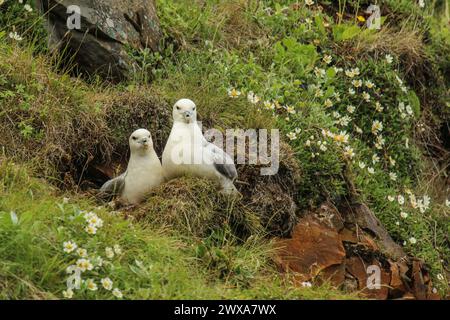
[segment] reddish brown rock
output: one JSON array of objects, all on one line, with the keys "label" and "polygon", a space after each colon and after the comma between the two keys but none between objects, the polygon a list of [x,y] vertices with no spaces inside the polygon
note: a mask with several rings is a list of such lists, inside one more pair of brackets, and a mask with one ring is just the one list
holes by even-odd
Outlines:
[{"label": "reddish brown rock", "polygon": [[336,231],[320,222],[311,215],[300,220],[296,227],[294,228],[291,239],[279,239],[277,245],[280,249],[276,261],[279,267],[284,271],[290,271],[295,273],[298,280],[303,281],[313,278],[323,270],[334,265],[340,265],[343,261],[345,257],[345,251],[341,241],[339,235]]},{"label": "reddish brown rock", "polygon": [[[368,262],[364,261],[362,258],[354,256],[350,258],[346,259],[346,267],[347,271],[355,277],[358,281],[358,288],[364,296],[374,299],[387,299],[389,291],[390,273],[383,269],[383,268],[379,262],[375,260]],[[368,280],[369,276],[373,274],[368,268],[370,265],[379,267],[380,273],[380,287],[370,287],[369,284],[374,284]]]},{"label": "reddish brown rock", "polygon": [[[294,274],[294,280],[305,281],[313,279],[317,283],[327,281],[337,287],[352,291],[359,291],[364,296],[371,299],[439,299],[439,295],[433,291],[430,277],[421,261],[407,256],[399,245],[395,243],[376,217],[365,205],[355,204],[338,210],[330,204],[324,204],[318,210],[311,212],[299,221],[293,231],[291,239],[278,239],[278,244],[281,248],[274,260],[282,271]],[[372,287],[375,283],[373,266],[378,267],[380,278],[379,287]]]}]

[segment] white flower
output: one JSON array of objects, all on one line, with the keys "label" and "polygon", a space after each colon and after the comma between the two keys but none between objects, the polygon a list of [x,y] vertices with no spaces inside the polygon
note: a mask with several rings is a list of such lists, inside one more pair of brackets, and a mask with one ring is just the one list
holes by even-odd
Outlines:
[{"label": "white flower", "polygon": [[359,127],[355,125],[355,131],[360,134],[364,133],[363,132],[363,130]]},{"label": "white flower", "polygon": [[9,34],[9,38],[14,39],[12,40],[20,41],[24,39],[16,32],[10,32]]},{"label": "white flower", "polygon": [[77,254],[82,258],[86,258],[88,256],[87,251],[87,250],[82,248],[78,248],[77,250]]},{"label": "white flower", "polygon": [[368,80],[366,81],[365,82],[365,86],[369,89],[373,89],[371,88],[375,87],[375,85],[372,81]]},{"label": "white flower", "polygon": [[410,236],[409,241],[411,244],[416,244],[417,242],[416,238],[412,237],[411,238]]},{"label": "white flower", "polygon": [[444,276],[440,273],[438,274],[437,275],[437,279],[441,281],[445,280],[444,279]]},{"label": "white flower", "polygon": [[375,104],[375,110],[378,112],[382,112],[384,109],[380,103],[380,102],[377,101]]},{"label": "white flower", "polygon": [[402,195],[398,195],[397,198],[398,203],[401,205],[403,205],[405,202],[405,200],[403,196]]},{"label": "white flower", "polygon": [[305,142],[305,146],[308,146],[308,148],[311,144],[311,142],[309,139]]},{"label": "white flower", "polygon": [[428,195],[424,195],[423,198],[423,204],[426,209],[428,209],[430,205],[430,201],[431,199]]},{"label": "white flower", "polygon": [[107,277],[108,278],[105,278],[101,279],[101,283],[103,287],[107,290],[111,290],[113,285],[113,281],[111,279]]},{"label": "white flower", "polygon": [[[94,212],[85,212],[83,216],[86,221],[87,221],[94,217],[98,217],[97,216]],[[84,212],[83,210],[82,213]]]},{"label": "white flower", "polygon": [[390,171],[389,176],[392,181],[396,181],[397,179],[397,174],[393,172],[391,172]]},{"label": "white flower", "polygon": [[358,67],[354,68],[351,70],[354,75],[357,76],[360,74],[360,71]]},{"label": "white flower", "polygon": [[388,64],[391,64],[393,62],[393,58],[390,54],[386,54],[385,57],[386,60]]},{"label": "white flower", "polygon": [[116,244],[115,246],[114,244],[114,252],[118,255],[120,255],[122,252],[122,250],[120,246]]},{"label": "white flower", "polygon": [[352,83],[353,86],[357,88],[361,87],[362,85],[362,81],[360,80],[353,80]]},{"label": "white flower", "polygon": [[344,156],[350,158],[350,159],[354,157],[355,154],[353,148],[349,147],[351,146],[346,146],[344,149]]},{"label": "white flower", "polygon": [[312,0],[305,0],[305,4],[309,6],[310,6],[314,4],[314,1]]},{"label": "white flower", "polygon": [[360,161],[359,164],[358,164],[361,169],[363,169],[367,166],[366,165],[365,163]]},{"label": "white flower", "polygon": [[96,265],[99,267],[103,266],[103,259],[99,256],[97,256],[97,258],[95,260]]},{"label": "white flower", "polygon": [[374,135],[376,135],[383,130],[383,126],[382,122],[381,122],[378,120],[374,120],[372,124],[372,126],[371,130]]},{"label": "white flower", "polygon": [[348,92],[350,95],[354,95],[355,94],[355,90],[353,88],[349,88],[348,91]]},{"label": "white flower", "polygon": [[370,94],[368,94],[365,90],[362,94],[363,99],[367,102],[370,101],[370,96],[371,98]]},{"label": "white flower", "polygon": [[238,98],[241,94],[242,93],[234,88],[230,89],[228,91],[228,96],[232,98]]},{"label": "white flower", "polygon": [[297,139],[297,134],[294,132],[290,132],[286,135],[291,141]]},{"label": "white flower", "polygon": [[70,200],[70,198],[66,197],[64,197],[63,200],[63,204],[68,204]]},{"label": "white flower", "polygon": [[319,148],[321,151],[327,151],[327,147],[323,144],[321,144]]},{"label": "white flower", "polygon": [[345,75],[350,78],[353,78],[355,75],[352,70],[345,70]]},{"label": "white flower", "polygon": [[325,55],[323,58],[323,62],[327,63],[325,64],[330,64],[332,61],[332,57],[329,55]]},{"label": "white flower", "polygon": [[380,135],[376,137],[376,141],[375,146],[377,149],[382,149],[383,145],[384,147],[385,141],[385,140],[382,135]]},{"label": "white flower", "polygon": [[117,288],[114,288],[114,290],[112,292],[113,295],[118,298],[122,298],[123,296],[122,292]]},{"label": "white flower", "polygon": [[404,219],[406,219],[408,217],[408,213],[402,211],[400,214],[400,216]]},{"label": "white flower", "polygon": [[339,145],[342,143],[348,143],[349,137],[349,135],[344,131],[339,132],[341,133],[332,136],[333,140]]},{"label": "white flower", "polygon": [[390,156],[389,157],[389,161],[391,166],[395,166],[396,164],[396,160],[394,159]]},{"label": "white flower", "polygon": [[395,197],[390,195],[386,198],[389,199],[387,200],[391,202],[395,200]]},{"label": "white flower", "polygon": [[337,121],[335,122],[339,125],[344,127],[349,125],[348,124],[352,121],[352,118],[350,116],[346,115],[344,116]]},{"label": "white flower", "polygon": [[75,243],[71,241],[67,241],[63,243],[64,251],[64,252],[69,253],[73,252],[77,247],[76,243]]},{"label": "white flower", "polygon": [[96,214],[86,221],[89,223],[89,224],[97,228],[101,228],[103,225],[103,220],[98,217]]},{"label": "white flower", "polygon": [[295,114],[296,112],[295,108],[292,106],[286,106],[286,111],[291,114]]},{"label": "white flower", "polygon": [[418,5],[419,3],[419,7],[424,8],[425,6],[425,1],[423,0],[419,0]]},{"label": "white flower", "polygon": [[348,107],[347,105],[347,110],[349,113],[353,113],[355,111],[355,107],[351,105],[349,105]]},{"label": "white flower", "polygon": [[446,199],[445,204],[447,207],[450,207],[450,200],[448,199]]},{"label": "white flower", "polygon": [[250,103],[255,104],[259,103],[260,102],[260,98],[255,94],[251,91],[247,94],[247,98]]},{"label": "white flower", "polygon": [[76,267],[80,269],[80,271],[84,272],[84,271],[88,270],[92,270],[93,269],[93,265],[92,264],[88,259],[82,258],[80,259],[78,259],[76,263]]},{"label": "white flower", "polygon": [[88,279],[86,282],[87,289],[93,291],[94,291],[98,290],[98,286],[97,285],[94,281],[93,279]]},{"label": "white flower", "polygon": [[89,225],[85,227],[85,231],[89,234],[93,235],[96,234],[97,230],[97,227],[91,224],[89,224]]},{"label": "white flower", "polygon": [[33,11],[32,7],[28,4],[25,4],[24,7],[25,10],[29,12],[32,12]]},{"label": "white flower", "polygon": [[328,108],[333,106],[333,104],[331,100],[332,99],[326,99],[324,103],[327,108],[328,106]]},{"label": "white flower", "polygon": [[264,104],[264,106],[266,109],[273,110],[275,109],[275,105],[271,102],[269,101],[265,101]]},{"label": "white flower", "polygon": [[[63,297],[67,299],[71,299],[73,296],[73,290],[69,288],[68,289],[63,291]],[[0,0],[1,1],[3,0]]]},{"label": "white flower", "polygon": [[326,73],[324,69],[316,67],[315,66],[314,71],[315,75],[317,78],[324,77]]},{"label": "white flower", "polygon": [[407,105],[405,109],[406,109],[407,114],[411,116],[413,113],[413,111],[410,105]]},{"label": "white flower", "polygon": [[316,89],[315,93],[315,97],[322,97],[323,95],[323,90],[319,89]]},{"label": "white flower", "polygon": [[110,259],[112,259],[114,256],[114,252],[112,248],[110,247],[106,247],[105,249],[106,257]]},{"label": "white flower", "polygon": [[368,167],[368,169],[367,169],[369,174],[374,174],[375,172],[374,168],[370,167]]},{"label": "white flower", "polygon": [[375,164],[379,162],[380,160],[379,156],[377,154],[373,154],[372,159],[372,163]]},{"label": "white flower", "polygon": [[312,287],[312,284],[310,282],[306,281],[301,283],[302,287]]}]

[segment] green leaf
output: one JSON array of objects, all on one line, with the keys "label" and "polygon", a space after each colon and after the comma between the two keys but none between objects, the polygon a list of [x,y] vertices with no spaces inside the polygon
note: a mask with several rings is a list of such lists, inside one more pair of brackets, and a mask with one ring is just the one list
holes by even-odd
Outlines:
[{"label": "green leaf", "polygon": [[319,33],[320,35],[325,36],[326,34],[326,32],[323,21],[323,17],[319,15],[316,15],[314,19]]},{"label": "green leaf", "polygon": [[326,72],[326,76],[330,79],[334,78],[336,74],[336,72],[334,68],[332,67],[331,67],[327,69]]},{"label": "green leaf", "polygon": [[409,90],[408,95],[408,100],[410,104],[416,118],[418,118],[420,115],[420,101],[419,99],[413,90]]},{"label": "green leaf", "polygon": [[358,26],[354,25],[344,24],[340,24],[342,25],[337,25],[333,26],[333,34],[335,41],[343,41],[351,39],[358,35],[361,31],[361,30]]}]

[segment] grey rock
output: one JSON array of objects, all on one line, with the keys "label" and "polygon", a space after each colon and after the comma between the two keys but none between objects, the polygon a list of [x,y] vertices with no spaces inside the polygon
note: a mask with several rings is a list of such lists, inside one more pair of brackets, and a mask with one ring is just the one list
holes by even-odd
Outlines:
[{"label": "grey rock", "polygon": [[[37,0],[37,6],[45,16],[49,35],[49,45],[52,50],[58,50],[62,52],[63,61],[67,64],[74,62],[77,71],[90,75],[99,75],[107,80],[120,81],[128,78],[132,69],[132,63],[126,51],[127,47],[138,49],[150,48],[154,52],[159,50],[159,43],[162,34],[160,29],[154,0],[129,0],[125,1],[113,0]],[[72,5],[80,7],[80,28],[68,29],[67,19],[73,14],[67,13],[67,8]]]}]

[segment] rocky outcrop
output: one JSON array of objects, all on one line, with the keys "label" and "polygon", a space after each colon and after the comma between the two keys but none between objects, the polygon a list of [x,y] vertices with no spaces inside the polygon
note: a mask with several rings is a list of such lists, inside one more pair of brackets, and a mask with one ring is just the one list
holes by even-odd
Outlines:
[{"label": "rocky outcrop", "polygon": [[[401,247],[393,241],[379,221],[366,205],[360,204],[351,204],[343,206],[338,209],[326,202],[317,210],[309,213],[299,220],[292,233],[291,239],[277,239],[278,253],[274,259],[281,272],[289,272],[299,284],[306,281],[329,281],[334,285],[349,291],[359,291],[368,298],[381,299],[439,299],[438,295],[432,292],[432,284],[425,266],[421,261],[407,256]],[[375,271],[380,282],[373,282]]]},{"label": "rocky outcrop", "polygon": [[[114,0],[37,0],[37,6],[46,17],[49,36],[49,43],[51,48],[60,50],[63,54],[63,62],[69,65],[74,61],[76,70],[82,73],[90,75],[99,75],[106,79],[116,81],[126,79],[133,68],[126,51],[127,47],[138,49],[149,48],[154,51],[158,51],[161,33],[154,0],[130,0],[126,1]],[[72,10],[72,6],[79,7],[80,21],[79,28],[74,26],[77,12]]]}]

